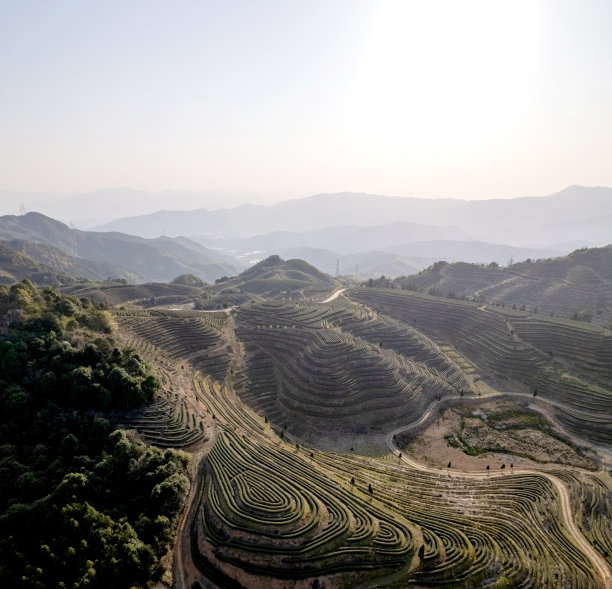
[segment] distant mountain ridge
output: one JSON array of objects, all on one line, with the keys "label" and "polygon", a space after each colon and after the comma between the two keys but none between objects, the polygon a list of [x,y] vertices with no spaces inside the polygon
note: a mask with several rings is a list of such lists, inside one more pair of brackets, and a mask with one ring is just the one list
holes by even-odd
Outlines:
[{"label": "distant mountain ridge", "polygon": [[250,193],[238,193],[210,190],[191,191],[179,190],[150,191],[140,190],[124,187],[117,187],[77,193],[59,193],[45,192],[33,193],[16,191],[0,190],[0,205],[2,205],[2,214],[17,214],[22,207],[28,211],[35,211],[70,224],[75,223],[80,229],[89,229],[93,226],[110,221],[117,217],[117,210],[121,216],[128,216],[151,213],[171,206],[175,208],[190,209],[197,207],[216,208],[233,207],[250,202],[254,199],[262,199],[261,195]]},{"label": "distant mountain ridge", "polygon": [[[150,240],[117,232],[90,232],[73,229],[62,223],[38,213],[29,213],[21,216],[0,216],[0,239],[10,243],[14,240],[25,241],[54,247],[71,257],[81,259],[93,268],[105,268],[116,277],[126,276],[130,279],[140,282],[169,281],[181,274],[191,273],[206,281],[213,281],[220,276],[236,271],[232,258],[209,250],[198,244],[185,238],[177,239],[162,237]],[[29,251],[33,252],[35,248],[29,246]]]},{"label": "distant mountain ridge", "polygon": [[[156,237],[164,233],[172,235],[216,235],[245,237],[279,231],[302,232],[334,227],[384,225],[400,221],[440,226],[451,225],[465,232],[474,240],[519,245],[526,243],[549,244],[578,240],[593,245],[604,245],[612,240],[612,230],[601,220],[612,216],[612,189],[605,187],[587,187],[573,186],[549,196],[502,199],[478,200],[407,198],[355,193],[321,194],[271,205],[244,205],[229,209],[178,211],[162,211],[138,217],[121,218],[97,228],[101,230],[117,230],[146,237]],[[579,218],[581,223],[572,228],[572,223]]]}]

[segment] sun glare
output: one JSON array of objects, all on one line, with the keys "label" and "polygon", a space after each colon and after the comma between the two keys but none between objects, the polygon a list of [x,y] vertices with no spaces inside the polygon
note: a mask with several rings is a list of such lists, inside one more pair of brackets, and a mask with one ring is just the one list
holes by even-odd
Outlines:
[{"label": "sun glare", "polygon": [[364,53],[362,66],[354,85],[350,115],[356,133],[365,141],[378,141],[390,149],[417,149],[456,150],[510,132],[523,112],[533,89],[535,18],[527,3],[459,2],[450,1],[406,2],[399,0],[383,3],[373,24],[368,46]]}]

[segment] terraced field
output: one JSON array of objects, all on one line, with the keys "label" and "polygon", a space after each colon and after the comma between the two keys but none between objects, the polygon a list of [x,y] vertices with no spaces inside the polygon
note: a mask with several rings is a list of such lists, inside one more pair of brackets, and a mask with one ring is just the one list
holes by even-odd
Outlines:
[{"label": "terraced field", "polygon": [[557,404],[556,417],[569,430],[600,444],[612,445],[611,411],[612,403],[612,335],[600,328],[590,326],[582,327],[576,322],[529,316],[524,313],[513,313],[500,308],[479,307],[476,303],[449,300],[407,291],[360,288],[351,290],[351,297],[422,331],[441,345],[450,344],[479,368],[481,378],[499,390],[533,393]]},{"label": "terraced field", "polygon": [[487,266],[457,262],[450,263],[439,262],[417,275],[397,279],[396,284],[415,291],[428,292],[432,289],[442,295],[453,293],[455,297],[477,298],[484,301],[502,304],[507,308],[539,309],[541,313],[569,318],[582,309],[589,310],[595,323],[607,326],[612,318],[612,245],[607,247],[577,250],[567,256],[545,260],[520,262],[506,267],[499,267],[494,264]]},{"label": "terraced field", "polygon": [[192,446],[206,438],[205,413],[193,397],[177,395],[173,388],[179,379],[179,361],[186,362],[205,371],[211,378],[224,380],[228,366],[229,356],[227,344],[220,334],[227,316],[223,313],[170,312],[154,311],[116,311],[115,318],[120,326],[126,343],[144,357],[154,361],[163,383],[163,389],[151,405],[137,412],[119,414],[114,418],[118,424],[130,429],[136,429],[145,440],[158,446],[181,448]]},{"label": "terraced field", "polygon": [[122,305],[128,303],[137,303],[144,306],[191,302],[202,293],[200,288],[186,285],[159,283],[152,283],[137,285],[111,284],[107,285],[97,283],[85,287],[79,286],[66,290],[71,294],[80,298],[86,298],[94,302],[112,305]]},{"label": "terraced field", "polygon": [[457,363],[440,351],[430,340],[419,333],[390,320],[372,319],[358,306],[340,303],[330,304],[295,304],[265,302],[241,307],[236,314],[236,333],[246,348],[246,377],[238,386],[238,394],[248,404],[277,425],[287,424],[290,432],[306,440],[314,441],[331,429],[336,433],[366,434],[383,430],[394,424],[416,420],[432,399],[455,395],[471,390],[472,381]]},{"label": "terraced field", "polygon": [[[520,314],[505,317],[467,304],[457,306],[458,319],[423,296],[418,302],[387,298],[385,291],[361,297],[362,288],[356,298],[382,313],[340,299],[328,304],[273,302],[249,303],[229,313],[167,312],[122,312],[115,315],[123,334],[145,359],[155,359],[163,371],[165,393],[135,427],[152,440],[165,429],[203,435],[186,443],[202,458],[175,551],[175,587],[194,589],[206,587],[542,587],[605,588],[612,580],[608,564],[612,534],[609,523],[611,478],[608,473],[590,474],[574,469],[544,473],[526,470],[471,473],[423,466],[394,451],[378,458],[325,450],[325,434],[363,431],[363,435],[386,434],[402,423],[415,422],[445,399],[476,398],[486,382],[521,385],[576,413],[581,425],[603,433],[590,421],[610,419],[604,347],[600,353],[586,351],[584,360],[572,358],[569,344],[559,347],[559,361],[542,349],[553,336],[525,329]],[[567,384],[545,391],[561,361],[582,366]],[[519,372],[506,381],[498,359],[508,357],[507,370]],[[597,378],[588,379],[587,359],[601,368]],[[479,337],[469,335],[472,328],[484,331]],[[189,375],[186,386],[175,385]]]}]

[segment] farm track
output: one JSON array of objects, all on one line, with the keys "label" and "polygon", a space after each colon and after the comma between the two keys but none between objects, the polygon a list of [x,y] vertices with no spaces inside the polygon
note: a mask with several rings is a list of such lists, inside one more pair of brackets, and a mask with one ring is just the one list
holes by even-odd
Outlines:
[{"label": "farm track", "polygon": [[322,301],[320,302],[324,303],[328,303],[333,301],[337,299],[338,297],[343,295],[343,294],[346,290],[346,288],[341,288],[343,289],[338,289],[334,291],[326,298]]},{"label": "farm track", "polygon": [[[487,474],[449,470],[445,471],[453,477],[464,478],[474,480],[490,480],[495,477],[503,477],[524,474],[542,476],[548,479],[555,487],[559,495],[563,514],[564,524],[571,533],[574,539],[581,549],[589,558],[597,570],[600,578],[602,588],[606,589],[612,586],[612,571],[606,562],[592,546],[578,529],[575,523],[571,509],[568,488],[557,477],[543,470],[524,469],[514,469],[510,475],[489,473]],[[401,460],[413,468],[422,472],[439,474],[442,469],[428,466],[402,454]],[[399,453],[399,449],[394,442],[394,435],[408,430],[412,426],[406,426],[389,432],[386,437],[386,442],[390,450],[395,454]],[[428,412],[433,411],[433,406]]]}]

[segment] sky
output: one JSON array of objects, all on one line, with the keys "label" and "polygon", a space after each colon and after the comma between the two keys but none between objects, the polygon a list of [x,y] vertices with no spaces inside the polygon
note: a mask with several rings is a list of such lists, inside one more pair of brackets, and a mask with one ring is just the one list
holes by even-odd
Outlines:
[{"label": "sky", "polygon": [[0,190],[69,194],[122,186],[144,191],[202,190],[252,194],[257,200],[293,198],[317,193],[347,191],[422,197],[500,198],[551,194],[573,184],[612,186],[612,3],[607,0],[436,0],[410,1],[321,0],[173,1],[107,0],[103,2],[0,0]]}]

